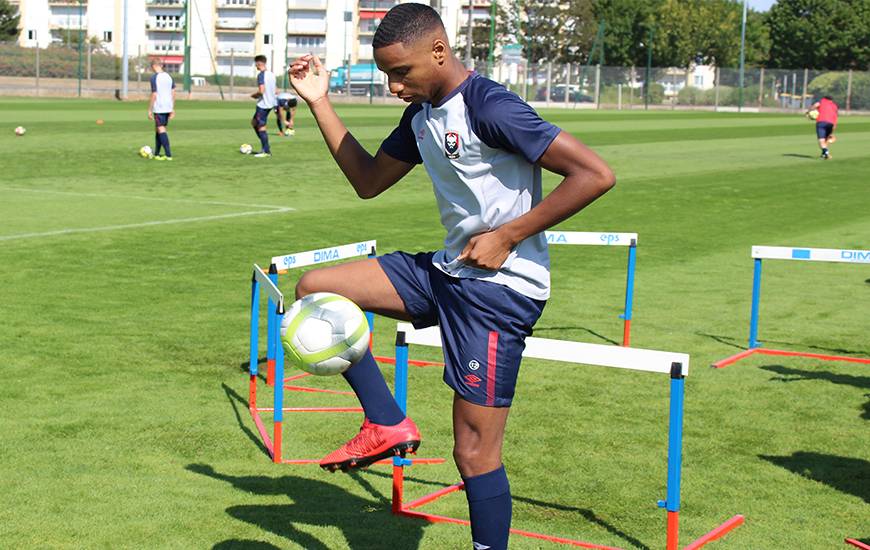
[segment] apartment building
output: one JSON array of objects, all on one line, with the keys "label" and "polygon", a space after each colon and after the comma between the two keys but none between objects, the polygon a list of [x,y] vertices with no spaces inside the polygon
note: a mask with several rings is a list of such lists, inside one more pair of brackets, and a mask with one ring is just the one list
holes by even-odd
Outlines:
[{"label": "apartment building", "polygon": [[[170,70],[182,70],[186,39],[190,46],[192,74],[254,75],[252,57],[257,54],[267,55],[273,72],[283,72],[286,58],[291,59],[311,51],[321,57],[329,70],[350,63],[369,62],[372,58],[372,40],[375,30],[387,11],[403,0],[127,0],[127,46],[129,56],[161,57]],[[17,0],[21,17],[19,41],[20,46],[45,48],[53,44],[76,44],[80,33],[103,49],[117,56],[122,54],[124,0]],[[452,40],[465,29],[468,0],[434,0],[430,3],[440,12]],[[488,17],[489,1],[473,0],[475,21]]]}]

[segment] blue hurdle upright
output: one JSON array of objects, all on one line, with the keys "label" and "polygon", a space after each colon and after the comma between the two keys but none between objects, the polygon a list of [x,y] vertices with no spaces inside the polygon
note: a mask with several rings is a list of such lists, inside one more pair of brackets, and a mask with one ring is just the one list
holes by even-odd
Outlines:
[{"label": "blue hurdle upright", "polygon": [[619,316],[623,321],[623,331],[622,346],[630,346],[636,260],[636,253],[638,237],[637,233],[601,232],[553,231],[547,231],[545,234],[548,245],[563,245],[612,246],[628,247],[627,260],[626,280],[623,311]]},{"label": "blue hurdle upright", "polygon": [[713,363],[711,366],[715,368],[723,368],[755,354],[767,355],[804,357],[823,360],[851,362],[865,364],[870,364],[870,359],[855,357],[782,350],[766,348],[759,345],[758,332],[760,311],[762,264],[762,259],[791,260],[805,262],[829,262],[870,265],[870,250],[828,249],[763,246],[753,246],[750,253],[754,263],[748,349]]}]

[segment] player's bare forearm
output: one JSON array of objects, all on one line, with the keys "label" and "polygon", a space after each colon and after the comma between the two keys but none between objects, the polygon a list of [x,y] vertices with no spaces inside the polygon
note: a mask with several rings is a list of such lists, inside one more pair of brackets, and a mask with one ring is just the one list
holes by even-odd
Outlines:
[{"label": "player's bare forearm", "polygon": [[609,190],[615,185],[615,175],[604,160],[578,140],[566,132],[561,132],[551,144],[539,161],[541,167],[565,177],[561,183],[537,205],[524,215],[506,224],[500,228],[515,245],[530,236],[545,230],[576,214]]},{"label": "player's bare forearm", "polygon": [[468,242],[458,258],[466,264],[483,269],[495,270],[501,267],[513,248],[528,237],[545,230],[574,215],[612,188],[615,183],[615,177],[607,164],[596,154],[566,132],[561,132],[551,144],[539,161],[541,166],[564,177],[563,181],[537,205],[525,214],[491,231],[474,236]]}]

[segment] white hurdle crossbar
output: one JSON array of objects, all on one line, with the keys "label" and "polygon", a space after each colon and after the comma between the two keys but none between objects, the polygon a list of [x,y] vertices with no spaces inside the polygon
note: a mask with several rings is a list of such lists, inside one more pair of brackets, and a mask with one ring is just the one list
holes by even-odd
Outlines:
[{"label": "white hurdle crossbar", "polygon": [[636,250],[638,238],[637,233],[614,232],[546,231],[545,235],[548,245],[576,245],[599,246],[621,246],[628,247],[628,253],[626,282],[623,312],[619,316],[623,321],[623,346],[630,346],[630,340],[636,259]]},{"label": "white hurdle crossbar", "polygon": [[[526,340],[523,357],[572,363],[643,371],[669,375],[670,391],[666,498],[658,501],[658,506],[667,510],[666,549],[674,550],[678,549],[678,526],[679,522],[684,386],[684,379],[689,371],[689,354],[531,337]],[[407,412],[408,369],[409,345],[443,347],[439,327],[416,329],[409,323],[399,322],[397,326],[395,396],[402,410]],[[416,509],[429,502],[463,488],[461,482],[405,504],[403,490],[404,468],[409,462],[401,457],[393,457],[393,513],[432,522],[467,523],[467,521],[422,512]],[[696,549],[722,536],[743,523],[743,517],[738,514],[686,547]],[[590,548],[606,548],[598,545],[531,532],[512,529],[511,532],[517,535]]]}]

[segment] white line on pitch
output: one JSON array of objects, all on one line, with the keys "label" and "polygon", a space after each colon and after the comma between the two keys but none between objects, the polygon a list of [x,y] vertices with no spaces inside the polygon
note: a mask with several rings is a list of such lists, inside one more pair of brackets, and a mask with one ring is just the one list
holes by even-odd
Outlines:
[{"label": "white line on pitch", "polygon": [[4,241],[81,233],[102,232],[155,226],[209,221],[249,216],[276,214],[294,211],[292,208],[279,208],[279,209],[267,211],[253,211],[218,215],[188,218],[175,219],[109,226],[86,228],[57,230],[48,232],[30,233],[4,236],[0,236],[0,241]]},{"label": "white line on pitch", "polygon": [[117,198],[131,200],[141,200],[170,202],[189,203],[203,205],[236,206],[259,208],[271,208],[275,209],[290,208],[281,206],[217,201],[205,201],[190,199],[183,199],[156,197],[148,197],[128,195],[112,194],[92,193],[52,190],[36,189],[12,187],[0,187],[0,191],[28,192],[33,193],[53,194],[99,198]]}]

